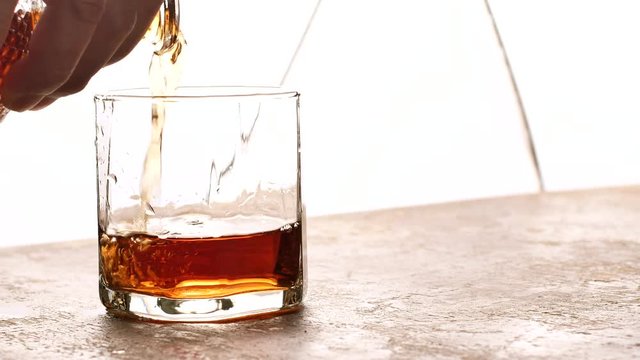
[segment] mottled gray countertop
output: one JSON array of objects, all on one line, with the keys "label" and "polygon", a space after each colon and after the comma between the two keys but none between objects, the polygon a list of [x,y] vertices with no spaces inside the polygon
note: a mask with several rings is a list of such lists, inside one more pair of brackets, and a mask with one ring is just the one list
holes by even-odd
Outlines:
[{"label": "mottled gray countertop", "polygon": [[300,358],[408,358],[640,358],[640,187],[579,192],[523,196],[309,219],[308,227],[309,292],[303,312],[265,320],[253,320],[228,324],[157,324],[118,320],[105,315],[97,296],[97,241],[83,241],[0,250],[0,359],[112,358],[117,359],[165,358],[180,359],[253,358],[257,359]]}]

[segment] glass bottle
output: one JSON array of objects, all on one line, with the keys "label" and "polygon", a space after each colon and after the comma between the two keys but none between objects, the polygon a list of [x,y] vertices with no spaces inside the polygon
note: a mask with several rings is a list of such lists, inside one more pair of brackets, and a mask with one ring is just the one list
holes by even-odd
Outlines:
[{"label": "glass bottle", "polygon": [[[43,0],[20,0],[16,6],[8,33],[0,51],[0,87],[2,86],[5,77],[8,73],[14,63],[28,53],[29,44],[33,31],[39,20],[46,6]],[[0,100],[0,122],[4,119],[10,111],[2,105]]]}]

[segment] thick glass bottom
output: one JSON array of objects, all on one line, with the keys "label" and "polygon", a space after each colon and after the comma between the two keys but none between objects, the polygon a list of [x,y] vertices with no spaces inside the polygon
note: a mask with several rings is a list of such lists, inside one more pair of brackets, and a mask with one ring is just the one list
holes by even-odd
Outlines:
[{"label": "thick glass bottom", "polygon": [[134,318],[166,322],[224,322],[266,315],[277,315],[295,311],[301,307],[303,291],[301,286],[283,290],[273,290],[250,292],[220,297],[197,299],[176,299],[152,296],[127,291],[110,289],[100,280],[99,287],[100,299],[109,312],[117,317]]}]

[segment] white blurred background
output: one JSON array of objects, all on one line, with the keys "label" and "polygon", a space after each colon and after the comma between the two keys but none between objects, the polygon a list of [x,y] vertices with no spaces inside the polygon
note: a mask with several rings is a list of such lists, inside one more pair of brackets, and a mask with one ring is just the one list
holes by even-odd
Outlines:
[{"label": "white blurred background", "polygon": [[[284,85],[302,92],[303,188],[309,216],[535,192],[538,185],[525,139],[520,112],[500,48],[483,0],[323,0]],[[511,62],[533,134],[546,187],[551,191],[640,183],[640,146],[634,136],[640,132],[640,47],[636,38],[640,32],[640,1],[626,0],[489,0]],[[146,85],[149,53],[143,45],[124,61],[101,72],[82,93],[69,97],[38,113],[11,114],[0,126],[0,246],[6,246],[91,238],[96,234],[96,209],[93,93],[110,89]],[[183,26],[189,45],[190,64],[184,79],[186,84],[232,85],[237,84],[279,84],[318,0],[183,0]]]}]

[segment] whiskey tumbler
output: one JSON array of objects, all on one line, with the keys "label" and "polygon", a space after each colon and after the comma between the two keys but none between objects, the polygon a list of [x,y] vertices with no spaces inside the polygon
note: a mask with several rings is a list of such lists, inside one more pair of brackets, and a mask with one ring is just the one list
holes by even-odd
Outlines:
[{"label": "whiskey tumbler", "polygon": [[151,96],[147,88],[117,91],[95,97],[99,241],[99,295],[106,308],[112,315],[164,321],[219,321],[253,316],[268,313],[278,314],[298,310],[305,288],[305,223],[301,192],[299,125],[299,93],[273,88],[192,87],[179,89],[174,96]]}]

